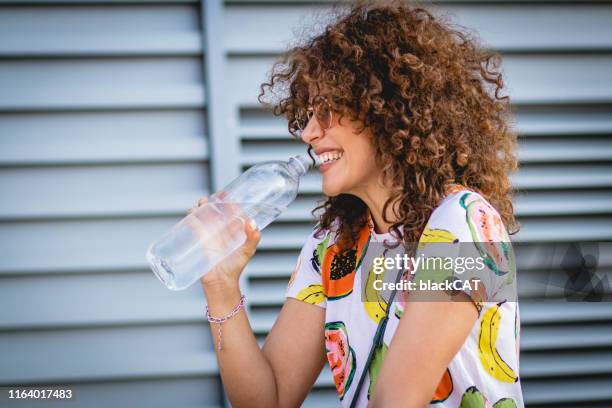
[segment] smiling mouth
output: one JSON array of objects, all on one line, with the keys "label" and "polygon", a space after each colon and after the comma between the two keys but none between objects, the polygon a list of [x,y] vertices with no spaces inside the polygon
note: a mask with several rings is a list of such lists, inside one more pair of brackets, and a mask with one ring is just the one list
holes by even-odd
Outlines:
[{"label": "smiling mouth", "polygon": [[322,153],[319,155],[322,164],[326,164],[334,162],[338,160],[343,157],[343,151],[329,151],[327,152]]}]

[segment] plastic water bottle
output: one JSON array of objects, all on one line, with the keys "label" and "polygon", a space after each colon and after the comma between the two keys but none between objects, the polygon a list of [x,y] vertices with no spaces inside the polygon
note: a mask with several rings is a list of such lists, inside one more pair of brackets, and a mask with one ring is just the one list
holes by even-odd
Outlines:
[{"label": "plastic water bottle", "polygon": [[292,157],[287,161],[269,161],[254,165],[224,188],[209,197],[209,202],[199,207],[179,222],[150,246],[146,256],[151,268],[155,274],[170,290],[181,290],[187,288],[203,276],[224,258],[247,240],[244,228],[247,217],[253,219],[261,231],[281,214],[297,196],[300,178],[311,168],[321,165],[319,157],[313,154],[313,158],[301,155]]}]

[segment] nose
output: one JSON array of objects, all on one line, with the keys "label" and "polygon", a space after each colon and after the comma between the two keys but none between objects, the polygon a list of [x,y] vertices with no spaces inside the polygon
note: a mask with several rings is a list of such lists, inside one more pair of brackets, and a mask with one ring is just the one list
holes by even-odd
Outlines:
[{"label": "nose", "polygon": [[312,144],[312,142],[318,140],[323,137],[324,133],[319,124],[314,114],[308,122],[306,126],[303,130],[301,136],[302,141],[307,144]]}]

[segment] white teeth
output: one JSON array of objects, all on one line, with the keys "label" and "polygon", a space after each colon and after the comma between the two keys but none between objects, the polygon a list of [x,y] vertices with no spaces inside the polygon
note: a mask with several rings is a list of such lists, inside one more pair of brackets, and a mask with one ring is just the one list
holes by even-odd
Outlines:
[{"label": "white teeth", "polygon": [[343,153],[344,152],[335,151],[331,152],[325,152],[319,155],[321,159],[322,163],[325,163],[337,160],[342,157]]}]

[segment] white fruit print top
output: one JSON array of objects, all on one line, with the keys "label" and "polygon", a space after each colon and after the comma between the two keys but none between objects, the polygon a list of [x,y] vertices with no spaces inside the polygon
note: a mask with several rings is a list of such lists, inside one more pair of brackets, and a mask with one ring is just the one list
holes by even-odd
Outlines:
[{"label": "white fruit print top", "polygon": [[[478,291],[464,290],[473,302],[478,312],[478,318],[465,342],[449,364],[430,402],[429,407],[476,408],[505,408],[524,407],[519,372],[520,317],[516,293],[515,261],[510,240],[499,214],[481,195],[460,185],[453,185],[431,215],[419,241],[419,250],[431,242],[452,242],[475,247],[485,261],[487,268]],[[327,357],[341,406],[349,408],[366,362],[379,321],[386,314],[387,304],[380,296],[375,302],[364,301],[368,294],[362,292],[361,261],[368,250],[382,250],[384,240],[397,240],[389,233],[377,234],[370,215],[368,225],[362,230],[353,248],[341,255],[335,250],[333,227],[316,235],[317,224],[305,242],[286,290],[286,296],[325,308],[325,341]],[[376,351],[360,393],[356,406],[365,408],[373,390],[376,378],[406,305],[404,292],[399,291],[390,309],[390,314],[382,344]],[[504,242],[504,249],[486,244]],[[504,293],[513,293],[506,299],[502,298]],[[378,241],[382,245],[370,245]]]}]

